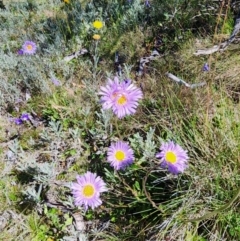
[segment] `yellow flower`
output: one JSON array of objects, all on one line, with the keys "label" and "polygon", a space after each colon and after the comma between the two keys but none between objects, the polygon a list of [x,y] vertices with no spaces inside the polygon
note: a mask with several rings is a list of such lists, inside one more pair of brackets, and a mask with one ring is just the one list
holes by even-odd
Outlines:
[{"label": "yellow flower", "polygon": [[103,22],[99,21],[95,20],[97,21],[95,21],[92,23],[94,28],[99,29],[101,29],[103,26]]},{"label": "yellow flower", "polygon": [[94,34],[93,37],[94,40],[98,40],[102,37],[98,34]]},{"label": "yellow flower", "polygon": [[70,2],[70,0],[64,0],[64,2],[69,4]]}]

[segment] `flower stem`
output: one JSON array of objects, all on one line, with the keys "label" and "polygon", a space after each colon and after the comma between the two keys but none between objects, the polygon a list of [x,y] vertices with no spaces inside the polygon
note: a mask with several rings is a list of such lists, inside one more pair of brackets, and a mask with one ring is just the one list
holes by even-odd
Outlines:
[{"label": "flower stem", "polygon": [[121,136],[118,126],[117,118],[115,118],[115,124],[117,132],[119,139],[121,139]]}]

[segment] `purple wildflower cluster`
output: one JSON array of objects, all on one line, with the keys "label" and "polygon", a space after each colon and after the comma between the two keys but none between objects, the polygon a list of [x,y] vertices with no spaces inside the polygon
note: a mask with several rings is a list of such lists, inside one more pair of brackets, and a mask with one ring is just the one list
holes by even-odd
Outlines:
[{"label": "purple wildflower cluster", "polygon": [[[142,91],[131,83],[129,79],[120,82],[116,76],[114,80],[108,79],[108,82],[106,86],[100,88],[101,102],[103,109],[111,109],[116,114],[118,118],[123,118],[124,116],[134,114],[138,105],[138,101],[143,97]],[[89,206],[93,209],[101,205],[100,193],[107,190],[106,185],[102,179],[95,174],[88,172],[86,174],[77,177],[77,183],[72,183],[72,192],[77,206],[82,206],[87,210]],[[164,143],[160,146],[160,152],[156,154],[156,158],[160,159],[160,167],[167,168],[169,172],[176,175],[183,172],[188,166],[188,158],[187,151],[177,144],[172,141]],[[118,141],[111,144],[107,151],[107,161],[116,171],[123,170],[134,163],[134,151],[127,142],[122,141]]]},{"label": "purple wildflower cluster", "polygon": [[[164,168],[168,168],[169,172],[173,174],[178,174],[183,172],[187,167],[188,158],[187,151],[183,149],[180,145],[176,144],[172,141],[168,141],[170,142],[163,143],[160,148],[161,151],[155,156],[161,160],[161,166]],[[132,164],[134,160],[134,153],[130,146],[126,142],[118,141],[120,142],[112,143],[108,149],[107,156],[107,160],[110,164],[110,165],[114,167],[115,170],[119,170],[124,169],[128,166]]]},{"label": "purple wildflower cluster", "polygon": [[18,118],[11,118],[10,121],[14,121],[16,125],[20,125],[24,123],[25,122],[30,120],[30,114],[26,113],[24,113]]},{"label": "purple wildflower cluster", "polygon": [[[107,85],[100,87],[101,102],[103,110],[111,109],[118,118],[122,118],[135,113],[139,102],[144,97],[141,89],[135,86],[129,78],[121,82],[116,76],[114,79],[108,79]],[[101,205],[102,203],[100,196],[102,192],[106,192],[107,190],[106,183],[95,173],[88,172],[84,174],[76,177],[76,182],[72,183],[71,188],[74,200],[76,206],[83,206],[86,211],[89,207],[93,209]],[[160,146],[160,152],[156,154],[156,158],[160,159],[161,163],[159,164],[164,168],[168,168],[168,171],[175,175],[184,172],[188,165],[188,158],[187,151],[177,144],[172,141],[164,143]],[[123,170],[134,163],[134,151],[127,142],[119,141],[111,144],[107,152],[107,161],[116,171]],[[29,40],[24,42],[21,49],[16,52],[20,55],[34,55],[37,50],[37,46],[35,42]],[[11,121],[14,121],[16,125],[20,125],[31,119],[30,114],[24,113],[18,118],[12,118]],[[57,86],[61,85],[61,82],[55,78],[50,79],[54,85]],[[205,71],[209,71],[209,67],[206,62],[201,70]],[[95,23],[97,28],[101,28],[101,22],[95,20]],[[145,0],[144,5],[149,8],[151,7],[150,2]]]},{"label": "purple wildflower cluster", "polygon": [[[72,191],[75,201],[75,205],[79,206],[83,206],[86,211],[90,207],[93,209],[97,207],[102,204],[100,197],[100,193],[107,191],[106,185],[104,181],[94,173],[87,172],[87,173],[81,176],[77,176],[77,183],[73,183],[71,187]],[[187,167],[187,163],[189,158],[186,151],[181,146],[177,144],[172,141],[168,141],[170,142],[163,143],[160,148],[161,151],[155,156],[161,160],[160,166],[164,168],[168,168],[169,172],[176,175],[183,172]],[[127,143],[122,141],[115,142],[117,143],[112,143],[108,149],[107,154],[107,160],[110,164],[115,170],[121,170],[132,164],[134,160],[134,153],[131,147]]]},{"label": "purple wildflower cluster", "polygon": [[116,77],[115,76],[114,80],[108,79],[108,81],[107,85],[103,87],[104,86],[100,87],[100,89],[101,101],[103,109],[112,109],[112,110],[117,117],[121,119],[122,118],[128,115],[134,114],[138,105],[138,101],[143,98],[143,94],[140,88],[136,87],[135,85],[131,83],[131,80],[126,80],[122,82]]}]

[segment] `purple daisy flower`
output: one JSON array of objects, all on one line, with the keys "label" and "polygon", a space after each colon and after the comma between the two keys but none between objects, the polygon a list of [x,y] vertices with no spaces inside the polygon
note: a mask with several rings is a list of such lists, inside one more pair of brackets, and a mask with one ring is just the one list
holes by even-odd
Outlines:
[{"label": "purple daisy flower", "polygon": [[21,125],[23,122],[21,118],[15,118],[14,121],[16,125]]},{"label": "purple daisy flower", "polygon": [[30,120],[30,115],[27,113],[23,113],[20,118],[22,121],[26,121]]},{"label": "purple daisy flower", "polygon": [[114,101],[115,97],[119,91],[121,91],[122,88],[119,83],[119,79],[116,77],[115,76],[114,80],[108,79],[108,83],[106,87],[100,87],[101,90],[99,94],[102,95],[101,100],[102,105],[103,109],[108,109],[112,108],[113,104],[113,99]]},{"label": "purple daisy flower", "polygon": [[145,0],[145,4],[143,4],[147,7],[151,7],[149,0]]},{"label": "purple daisy flower", "polygon": [[175,174],[182,173],[187,167],[187,163],[189,158],[186,151],[180,146],[172,141],[168,141],[170,142],[164,143],[162,144],[160,148],[161,151],[155,156],[160,159],[162,161],[161,166],[165,168],[166,167],[168,167],[168,169],[171,173]]},{"label": "purple daisy flower", "polygon": [[102,203],[101,199],[100,198],[100,193],[103,192],[107,191],[106,185],[104,181],[94,173],[88,172],[83,175],[79,176],[77,176],[77,182],[72,184],[71,189],[72,189],[72,193],[75,200],[75,205],[80,206],[82,206],[87,210],[89,206],[93,209],[101,205]]},{"label": "purple daisy flower", "polygon": [[131,80],[129,79],[125,79],[122,84],[123,84],[123,87],[125,84],[125,87],[129,86],[131,84]]},{"label": "purple daisy flower", "polygon": [[36,53],[37,47],[35,43],[31,41],[25,41],[25,42],[22,47],[22,50],[23,54],[32,55]]},{"label": "purple daisy flower", "polygon": [[60,86],[61,84],[61,83],[57,78],[53,77],[54,78],[51,78],[52,83],[56,86]]},{"label": "purple daisy flower", "polygon": [[134,114],[138,105],[138,101],[143,98],[143,94],[140,88],[137,87],[132,84],[128,84],[124,83],[122,90],[117,95],[114,101],[115,102],[112,109],[113,109],[113,111],[118,117],[119,118],[123,118],[124,116]]},{"label": "purple daisy flower", "polygon": [[123,118],[124,116],[134,114],[138,105],[138,102],[143,96],[141,89],[132,84],[130,80],[124,81],[121,84],[116,76],[113,81],[109,78],[108,81],[107,86],[103,87],[100,87],[101,91],[100,90],[100,95],[102,95],[101,100],[101,104],[102,102],[103,109],[112,109],[115,114],[116,114],[118,118]]},{"label": "purple daisy flower", "polygon": [[205,63],[203,67],[202,66],[202,71],[209,71],[210,69],[210,68],[208,64],[209,63]]},{"label": "purple daisy flower", "polygon": [[134,160],[134,155],[133,151],[129,145],[125,142],[119,141],[115,143],[110,144],[112,145],[108,148],[107,156],[107,160],[110,164],[112,166],[117,170],[123,169],[127,166],[132,164]]},{"label": "purple daisy flower", "polygon": [[20,49],[17,51],[18,55],[23,55],[24,53],[22,49]]}]

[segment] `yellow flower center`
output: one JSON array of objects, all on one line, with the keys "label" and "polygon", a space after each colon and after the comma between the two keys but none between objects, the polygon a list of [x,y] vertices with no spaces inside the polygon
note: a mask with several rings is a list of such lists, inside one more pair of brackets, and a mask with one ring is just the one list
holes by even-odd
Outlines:
[{"label": "yellow flower center", "polygon": [[120,162],[124,160],[125,158],[125,153],[123,151],[120,150],[116,151],[115,156],[115,158],[118,159],[116,160]]},{"label": "yellow flower center", "polygon": [[173,164],[176,163],[177,159],[177,157],[175,153],[171,151],[167,151],[166,155],[165,153],[165,158],[167,162],[169,162]]},{"label": "yellow flower center", "polygon": [[120,105],[124,105],[127,101],[127,99],[124,95],[120,95],[120,96],[117,101],[117,103]]},{"label": "yellow flower center", "polygon": [[97,29],[101,29],[103,27],[103,23],[100,21],[94,21],[93,23],[93,27]]},{"label": "yellow flower center", "polygon": [[95,188],[92,186],[94,185],[88,184],[83,187],[83,192],[82,190],[84,197],[89,198],[93,196],[95,192]]},{"label": "yellow flower center", "polygon": [[30,45],[28,45],[25,47],[29,50],[32,50],[33,49],[32,45],[28,44]]},{"label": "yellow flower center", "polygon": [[64,0],[65,3],[69,3],[71,1],[67,0]]}]

